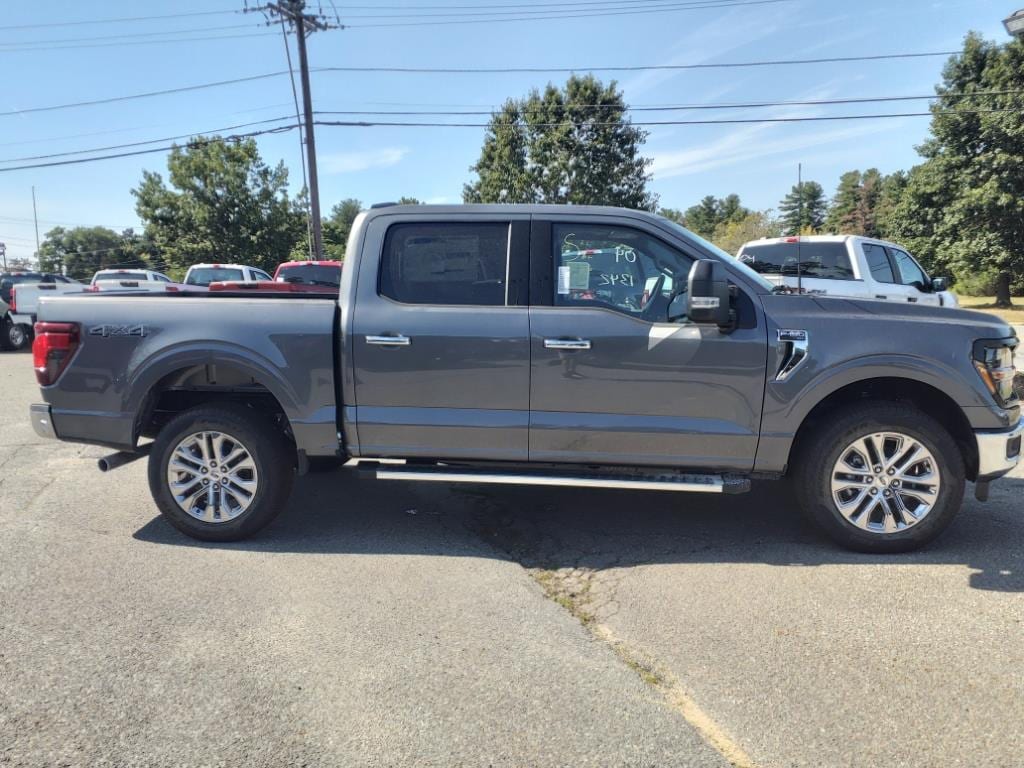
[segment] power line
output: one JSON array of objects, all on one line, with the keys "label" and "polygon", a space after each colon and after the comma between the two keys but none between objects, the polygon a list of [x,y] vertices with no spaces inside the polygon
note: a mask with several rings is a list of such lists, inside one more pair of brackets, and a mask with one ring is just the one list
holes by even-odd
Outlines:
[{"label": "power line", "polygon": [[422,21],[424,20],[373,23],[369,24],[346,24],[345,29],[361,29],[479,24],[483,23],[490,24],[540,20],[579,19],[619,16],[628,16],[696,10],[774,4],[784,2],[791,2],[791,0],[707,0],[707,4],[635,10],[580,12],[557,15],[547,15],[519,16],[512,18],[493,18],[462,20]]},{"label": "power line", "polygon": [[133,22],[218,15],[237,14],[237,10],[214,10],[145,16],[125,17],[71,21],[38,23],[0,26],[0,31],[45,28],[78,26]]},{"label": "power line", "polygon": [[543,2],[530,4],[524,3],[507,3],[495,4],[487,3],[436,5],[355,5],[344,3],[339,7],[344,9],[357,10],[388,10],[405,11],[469,9],[478,10],[518,8],[524,9],[547,8],[554,6],[593,6],[649,3],[653,0],[570,0],[566,2]]},{"label": "power line", "polygon": [[171,43],[213,41],[261,37],[267,37],[276,34],[268,32],[253,32],[249,33],[226,35],[211,35],[191,37],[183,37],[163,39],[137,40],[128,40],[120,42],[81,43],[71,44],[18,46],[18,44],[0,44],[0,53],[8,53],[59,50],[86,49],[131,46]]},{"label": "power line", "polygon": [[[611,66],[607,65],[566,67],[433,68],[413,67],[327,67],[311,68],[312,73],[339,73],[462,74],[568,73],[584,71],[617,72],[662,71],[804,65],[906,59],[955,55],[959,51],[936,51],[930,52],[881,54],[840,57],[822,57],[810,59],[761,60],[750,61],[679,64]],[[0,117],[19,115],[106,104],[221,87],[279,77],[290,73],[285,70],[263,74],[113,97],[39,107],[32,107],[0,112]]]},{"label": "power line", "polygon": [[[605,8],[595,7],[593,3],[579,10],[546,6],[521,6],[516,10],[497,10],[479,9],[452,12],[432,13],[418,13],[422,8],[418,6],[410,6],[405,8],[403,13],[381,14],[345,14],[346,20],[357,19],[411,20],[469,16],[488,18],[522,15],[527,16],[541,16],[553,13],[571,13],[575,14],[604,13],[615,11],[630,11],[664,8],[668,10],[685,10],[692,7],[703,8],[728,7],[735,4],[753,4],[746,0],[624,0],[630,4],[623,5],[623,0],[611,0],[603,4],[610,6]],[[557,6],[562,4],[555,3],[551,5]]]},{"label": "power line", "polygon": [[154,139],[109,146],[32,156],[25,156],[0,160],[0,163],[18,162],[32,160],[48,159],[62,157],[131,148],[156,143],[186,139],[203,135],[216,134],[220,132],[259,125],[264,125],[291,119],[290,114],[280,117],[243,123],[205,131],[195,131],[185,134]]},{"label": "power line", "polygon": [[[627,124],[637,127],[734,124],[767,123],[783,123],[900,118],[954,114],[1017,113],[1023,112],[1021,108],[1006,109],[954,110],[935,112],[882,113],[874,114],[823,116],[690,120],[640,121]],[[411,127],[434,128],[486,128],[491,127],[490,123],[480,123],[372,121],[317,121],[316,125],[342,127]],[[538,123],[522,126],[515,124],[505,124],[509,128],[527,127],[534,128],[558,127],[570,124],[564,121],[553,123]],[[620,121],[608,122],[585,121],[573,125],[580,126],[615,126],[622,125]]]},{"label": "power line", "polygon": [[[176,147],[172,145],[91,157],[47,162],[0,168],[0,173],[37,168],[62,166],[79,164],[169,151]],[[191,147],[200,146],[217,140],[226,141],[235,141],[245,138],[284,132],[299,127],[293,124],[273,128],[221,137],[211,138],[196,138],[187,144]]]},{"label": "power line", "polygon": [[203,27],[178,30],[164,30],[158,31],[125,33],[110,35],[70,38],[57,38],[41,40],[33,40],[19,41],[14,43],[1,45],[26,46],[84,42],[95,42],[113,40],[134,39],[142,37],[156,37],[181,34],[191,34],[240,29],[253,29],[253,24],[237,24],[212,27]]},{"label": "power line", "polygon": [[268,73],[225,80],[160,90],[71,103],[13,110],[0,113],[0,117],[51,111],[113,103],[213,88],[241,83],[257,81],[285,75],[286,71]]},{"label": "power line", "polygon": [[561,67],[386,67],[338,66],[314,68],[314,72],[345,72],[419,74],[516,74],[520,73],[565,74],[590,71],[603,72],[669,71],[732,68],[804,65],[830,63],[841,63],[922,58],[956,55],[962,51],[936,51],[930,52],[879,54],[857,56],[743,61],[737,62],[710,62],[687,64],[637,65],[608,65]]},{"label": "power line", "polygon": [[[949,98],[972,98],[995,95],[1024,95],[1024,90],[1003,90],[937,95],[862,97],[812,100],[792,100],[749,102],[648,105],[627,106],[616,104],[575,104],[553,105],[553,108],[560,108],[570,112],[575,109],[587,108],[620,110],[624,112],[644,112],[743,109],[795,106],[820,106],[888,102],[934,100]],[[422,116],[468,116],[493,115],[499,108],[467,111],[463,110],[374,110],[318,110],[317,114],[323,115]],[[522,109],[517,112],[525,115],[547,112],[550,107],[542,106],[535,109]]]}]

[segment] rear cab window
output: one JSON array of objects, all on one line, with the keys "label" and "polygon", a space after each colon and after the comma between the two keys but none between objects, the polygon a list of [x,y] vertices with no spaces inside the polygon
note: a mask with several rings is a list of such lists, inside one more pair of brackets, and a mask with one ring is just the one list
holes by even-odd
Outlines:
[{"label": "rear cab window", "polygon": [[234,268],[212,267],[207,268],[200,268],[192,270],[187,276],[186,283],[191,285],[208,286],[211,282],[232,281],[244,281],[244,276],[242,270]]},{"label": "rear cab window", "polygon": [[863,243],[862,247],[869,270],[873,279],[880,283],[892,284],[897,282],[895,278],[891,263],[884,247],[880,245],[871,243]]},{"label": "rear cab window", "polygon": [[277,274],[277,281],[282,282],[336,287],[340,285],[341,275],[341,270],[340,266],[310,264],[304,264],[281,267]]},{"label": "rear cab window", "polygon": [[145,281],[148,279],[146,273],[142,272],[118,271],[102,271],[96,273],[92,281],[94,283],[102,281],[118,281],[122,280],[139,281]]},{"label": "rear cab window", "polygon": [[799,273],[803,277],[843,280],[856,280],[846,242],[795,242],[777,242],[755,243],[744,246],[738,260],[760,274],[766,275],[795,276]]},{"label": "rear cab window", "polygon": [[380,295],[405,304],[439,305],[506,306],[508,298],[508,271],[511,228],[508,223],[442,222],[397,223],[387,229],[381,261],[378,290]]}]

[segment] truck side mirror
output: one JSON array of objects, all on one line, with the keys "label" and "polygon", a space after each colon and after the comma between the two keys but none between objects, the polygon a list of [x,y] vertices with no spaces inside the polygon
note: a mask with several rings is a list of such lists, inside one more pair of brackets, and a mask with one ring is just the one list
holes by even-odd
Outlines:
[{"label": "truck side mirror", "polygon": [[939,292],[946,291],[948,287],[948,278],[944,277],[935,277],[931,279],[931,288],[933,292]]},{"label": "truck side mirror", "polygon": [[730,302],[730,292],[725,268],[719,261],[702,259],[694,262],[688,277],[687,314],[691,322],[702,325],[715,325],[723,328],[732,326]]}]

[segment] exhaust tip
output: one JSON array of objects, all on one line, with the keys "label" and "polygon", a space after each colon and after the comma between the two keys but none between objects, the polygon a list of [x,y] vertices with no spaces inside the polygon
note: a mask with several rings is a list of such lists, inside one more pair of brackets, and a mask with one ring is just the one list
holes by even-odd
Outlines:
[{"label": "exhaust tip", "polygon": [[106,458],[101,458],[97,460],[97,466],[100,472],[108,472],[111,468]]}]

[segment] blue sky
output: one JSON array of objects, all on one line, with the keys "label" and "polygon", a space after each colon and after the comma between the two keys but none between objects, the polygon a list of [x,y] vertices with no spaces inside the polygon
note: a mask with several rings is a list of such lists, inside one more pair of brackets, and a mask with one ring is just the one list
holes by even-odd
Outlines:
[{"label": "blue sky", "polygon": [[[679,63],[704,63],[955,50],[969,29],[999,41],[1006,39],[1000,20],[1016,8],[1005,0],[791,0],[772,4],[587,18],[484,24],[345,29],[318,33],[310,39],[311,66],[503,67],[579,67]],[[15,29],[16,25],[238,9],[244,0],[111,0],[89,4],[64,0],[29,3],[1,0],[0,27],[7,27],[1,46],[0,113],[256,75],[286,67],[280,31],[261,27],[259,14],[214,15],[132,23]],[[918,159],[913,147],[927,136],[928,118],[772,124],[652,127],[643,152],[653,159],[653,188],[664,206],[685,208],[707,194],[739,193],[746,206],[771,209],[795,181],[797,162],[803,162],[804,178],[817,180],[831,193],[842,171],[874,166],[885,172],[911,167]],[[219,88],[80,108],[0,116],[0,160],[148,140],[287,115],[294,110],[288,78],[281,77]],[[430,202],[458,202],[483,138],[483,128],[323,127],[317,133],[323,210],[344,197],[357,197],[366,204],[411,195]],[[628,103],[634,106],[933,94],[944,58],[779,67],[634,73],[617,76]],[[31,189],[35,185],[41,236],[55,225],[139,226],[130,192],[146,169],[165,171],[165,155],[152,154],[87,164],[0,173],[0,237],[13,257],[34,252]],[[313,99],[318,110],[486,109],[566,76],[539,74],[448,75],[319,73],[313,75]],[[635,113],[634,120],[792,116],[924,111],[926,102]],[[470,0],[333,0],[344,22],[366,24],[377,21],[355,17],[407,13],[382,6],[445,14],[437,6],[468,5]],[[267,162],[285,161],[295,191],[302,185],[297,132],[259,137],[260,150]],[[198,34],[260,36],[172,43],[150,42],[168,31],[232,26],[253,26]],[[74,40],[53,45],[94,45],[79,39],[130,34],[136,37],[103,41],[103,46],[14,50],[30,41]],[[510,6],[540,5],[537,0],[500,0]]]}]

